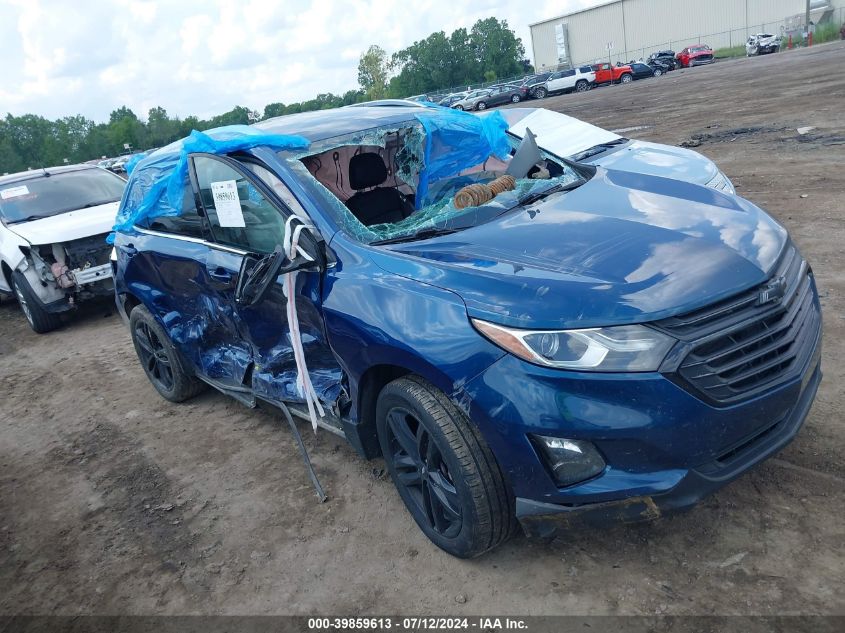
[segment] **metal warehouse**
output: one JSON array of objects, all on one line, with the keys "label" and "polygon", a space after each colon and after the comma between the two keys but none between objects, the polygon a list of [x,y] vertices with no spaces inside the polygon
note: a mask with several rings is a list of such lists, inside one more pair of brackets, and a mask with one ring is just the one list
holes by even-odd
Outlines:
[{"label": "metal warehouse", "polygon": [[[691,44],[704,43],[715,49],[742,45],[749,35],[764,32],[779,34],[803,31],[806,0],[658,0],[613,0],[604,4],[530,25],[533,54],[536,70],[552,69],[602,61],[625,61],[642,58],[654,51],[668,49],[679,50]],[[845,9],[845,0],[811,0],[811,22],[818,23],[827,19],[842,20]]]}]

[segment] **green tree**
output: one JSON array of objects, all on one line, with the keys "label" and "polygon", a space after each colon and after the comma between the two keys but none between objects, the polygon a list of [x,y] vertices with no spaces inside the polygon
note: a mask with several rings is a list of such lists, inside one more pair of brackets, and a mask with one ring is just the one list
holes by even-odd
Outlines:
[{"label": "green tree", "polygon": [[157,106],[149,110],[147,121],[147,144],[152,147],[160,147],[178,139],[181,135],[180,123],[178,119],[171,119],[164,108]]},{"label": "green tree", "polygon": [[125,145],[129,145],[132,150],[140,149],[145,146],[146,134],[145,127],[132,110],[124,105],[111,113],[108,128],[108,136],[110,143],[110,154],[117,154],[126,151]]},{"label": "green tree", "polygon": [[503,78],[510,77],[523,71],[522,61],[525,55],[525,50],[521,41],[509,27],[506,20],[499,21],[494,17],[476,21],[470,32],[470,43],[479,66],[484,72],[491,71],[495,73],[496,77]]},{"label": "green tree", "polygon": [[398,97],[467,85],[487,80],[510,77],[523,72],[525,51],[521,41],[509,27],[506,21],[489,18],[476,22],[468,33],[464,28],[457,29],[447,37],[444,32],[436,32],[404,49],[398,51],[392,56],[390,65],[394,75],[388,86],[388,96]]},{"label": "green tree", "polygon": [[272,103],[266,105],[263,112],[263,119],[267,119],[279,116],[286,114],[286,108],[285,104],[280,102]]},{"label": "green tree", "polygon": [[387,76],[388,70],[387,57],[385,52],[379,45],[371,45],[367,51],[360,56],[358,67],[358,81],[361,88],[367,95],[371,99],[379,99],[385,96],[387,85]]}]

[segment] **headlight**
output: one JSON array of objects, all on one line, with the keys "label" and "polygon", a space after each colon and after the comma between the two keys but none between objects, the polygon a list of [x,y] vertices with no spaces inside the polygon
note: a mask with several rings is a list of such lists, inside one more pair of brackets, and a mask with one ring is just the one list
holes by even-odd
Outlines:
[{"label": "headlight", "polygon": [[672,337],[642,325],[632,325],[572,330],[547,331],[514,329],[472,318],[473,325],[489,340],[520,358],[532,363],[545,366],[579,371],[618,372],[643,372],[656,371],[675,341]]}]

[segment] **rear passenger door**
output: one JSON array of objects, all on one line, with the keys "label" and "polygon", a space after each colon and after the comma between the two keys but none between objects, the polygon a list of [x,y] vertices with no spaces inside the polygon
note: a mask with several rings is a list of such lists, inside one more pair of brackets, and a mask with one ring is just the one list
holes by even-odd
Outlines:
[{"label": "rear passenger door", "polygon": [[208,263],[212,253],[209,228],[197,208],[191,186],[183,187],[182,205],[178,215],[140,219],[131,230],[118,232],[115,241],[118,272],[116,276],[118,296],[126,297],[127,293],[141,302],[163,326],[183,357],[189,361],[196,371],[222,383],[238,384],[237,374],[243,375],[249,365],[249,349],[239,341],[237,321],[232,313],[224,308],[220,296],[213,293]]}]

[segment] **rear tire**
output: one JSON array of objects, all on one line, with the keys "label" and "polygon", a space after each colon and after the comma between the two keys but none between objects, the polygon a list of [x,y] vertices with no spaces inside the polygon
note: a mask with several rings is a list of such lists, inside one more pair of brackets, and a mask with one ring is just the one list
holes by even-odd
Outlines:
[{"label": "rear tire", "polygon": [[157,322],[144,305],[137,305],[130,314],[130,330],[134,346],[140,362],[150,382],[162,397],[172,402],[182,402],[197,395],[205,389],[206,385],[192,374],[178,349],[173,345],[164,329]]},{"label": "rear tire", "polygon": [[587,81],[583,80],[579,80],[576,84],[575,87],[575,91],[578,92],[585,92],[589,89],[589,85]]},{"label": "rear tire", "polygon": [[663,73],[662,69],[656,68],[655,70],[654,68],[653,75],[655,77],[660,77]]},{"label": "rear tire", "polygon": [[25,276],[19,271],[13,271],[12,276],[12,286],[22,311],[33,331],[40,334],[46,333],[56,329],[61,325],[61,317],[57,314],[46,311],[31,288]]},{"label": "rear tire", "polygon": [[513,496],[491,451],[472,422],[468,420],[442,392],[420,377],[407,376],[389,383],[379,395],[377,406],[377,429],[380,444],[388,470],[406,507],[420,528],[433,543],[445,551],[459,558],[473,558],[496,547],[511,537],[516,527]]},{"label": "rear tire", "polygon": [[482,101],[476,105],[477,110],[481,111],[486,110],[487,106],[486,102]]},{"label": "rear tire", "polygon": [[463,106],[459,105],[456,105],[452,107],[454,108],[454,109],[462,111],[464,110]]}]

